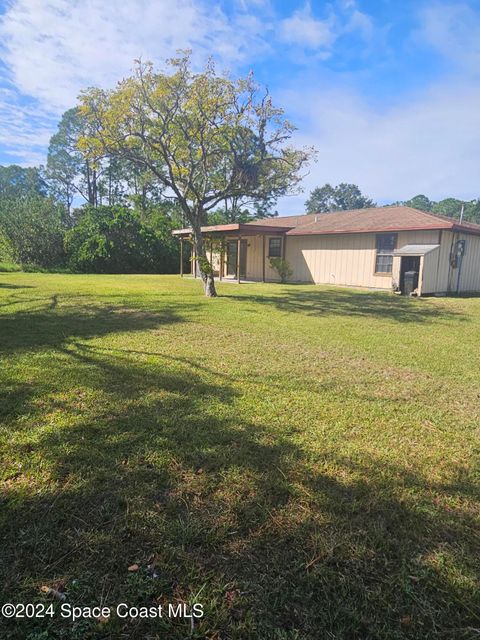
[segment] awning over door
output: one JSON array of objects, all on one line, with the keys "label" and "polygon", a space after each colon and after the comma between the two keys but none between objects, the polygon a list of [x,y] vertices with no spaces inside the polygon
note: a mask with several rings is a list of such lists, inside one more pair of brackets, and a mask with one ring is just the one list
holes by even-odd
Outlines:
[{"label": "awning over door", "polygon": [[395,256],[422,256],[427,254],[437,249],[441,246],[437,244],[410,244],[395,250],[393,254]]}]

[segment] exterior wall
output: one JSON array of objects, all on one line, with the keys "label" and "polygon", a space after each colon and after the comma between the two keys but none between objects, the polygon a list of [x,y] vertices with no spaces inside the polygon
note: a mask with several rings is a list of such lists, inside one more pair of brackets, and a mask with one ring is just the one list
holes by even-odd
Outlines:
[{"label": "exterior wall", "polygon": [[[293,271],[292,282],[354,286],[378,289],[391,290],[392,284],[399,282],[400,267],[401,261],[400,257],[394,257],[391,275],[375,274],[376,240],[376,233],[287,236],[285,256]],[[466,292],[480,291],[480,237],[476,236],[435,230],[435,231],[398,232],[397,248],[410,244],[440,244],[440,248],[421,257],[419,287],[421,295],[456,291],[458,269],[450,268],[450,255],[452,243],[459,239],[466,239],[466,250],[462,265],[459,291]],[[246,280],[262,280],[262,236],[244,236],[247,241],[247,267]],[[270,266],[268,258],[269,237],[279,237],[266,235],[265,240],[265,281],[279,281],[278,275]],[[214,253],[213,258],[214,270],[219,271],[219,255]]]},{"label": "exterior wall", "polygon": [[480,292],[480,237],[467,234],[457,233],[449,233],[450,239],[449,245],[448,260],[452,244],[458,240],[465,240],[465,253],[462,261],[459,280],[459,269],[449,267],[449,274],[448,283],[449,287],[448,291],[453,292],[457,292],[457,285],[459,282],[459,292]]},{"label": "exterior wall", "polygon": [[[241,239],[247,241],[246,280],[262,280],[263,275],[262,262],[263,251],[262,246],[262,236],[245,236]],[[280,237],[277,235],[265,236],[265,281],[277,282],[280,280],[276,271],[271,268],[268,257],[269,237]],[[214,252],[212,258],[213,267],[215,272],[219,273],[220,261],[220,254]],[[230,241],[236,241],[238,237],[226,237],[225,242]],[[210,256],[208,251],[208,258]]]},{"label": "exterior wall", "polygon": [[459,292],[480,292],[480,237],[468,234],[461,234],[443,230],[439,251],[425,256],[424,278],[422,294],[436,293],[440,294],[455,293],[457,288],[459,270],[450,266],[450,256],[453,245],[457,240],[466,240],[466,248],[460,271],[460,285]]},{"label": "exterior wall", "polygon": [[[376,244],[376,233],[371,233],[354,234],[295,236],[287,237],[286,256],[294,271],[292,280],[296,281],[355,286],[391,290],[393,281],[398,282],[400,266],[400,258],[394,258],[392,274],[375,274]],[[439,240],[439,231],[420,231],[416,232],[398,232],[397,248],[408,244],[437,244]]]},{"label": "exterior wall", "polygon": [[[256,280],[262,280],[262,258],[263,254],[262,245],[262,236],[249,236],[247,239],[247,279]],[[265,277],[266,281],[279,281],[278,273],[271,268],[268,257],[269,237],[279,237],[278,236],[265,236]]]}]

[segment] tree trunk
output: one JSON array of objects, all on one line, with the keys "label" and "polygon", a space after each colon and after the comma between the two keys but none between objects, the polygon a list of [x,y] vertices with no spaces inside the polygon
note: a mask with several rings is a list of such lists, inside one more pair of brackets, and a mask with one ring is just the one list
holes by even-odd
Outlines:
[{"label": "tree trunk", "polygon": [[211,267],[207,258],[204,244],[199,225],[195,225],[192,230],[193,232],[193,242],[195,249],[195,255],[204,287],[205,297],[216,297],[217,295],[212,268]]}]

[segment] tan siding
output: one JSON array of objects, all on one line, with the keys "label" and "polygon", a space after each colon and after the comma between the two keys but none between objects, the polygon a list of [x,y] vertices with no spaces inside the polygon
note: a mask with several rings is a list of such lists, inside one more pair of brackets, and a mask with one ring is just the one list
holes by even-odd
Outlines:
[{"label": "tan siding", "polygon": [[[392,275],[375,275],[376,233],[360,233],[354,234],[290,236],[286,238],[286,257],[293,270],[291,281],[322,284],[332,284],[384,289],[391,289],[393,281],[399,281],[400,259],[395,256]],[[427,254],[422,261],[422,275],[421,290],[422,294],[447,292],[449,276],[449,259],[453,234],[447,231],[398,232],[397,248],[410,244],[440,244],[440,249]],[[480,237],[455,234],[455,239],[467,239],[466,254],[462,265],[461,284],[461,291],[480,291]],[[247,236],[247,279],[262,280],[262,236]],[[278,281],[278,274],[270,267],[268,257],[265,260],[265,276],[267,281]],[[452,273],[450,280],[454,290],[456,285],[456,273]],[[268,255],[268,240],[270,236],[265,237],[266,257]],[[215,257],[214,262],[217,268],[219,257]]]},{"label": "tan siding", "polygon": [[460,281],[460,292],[473,292],[480,291],[480,237],[471,235],[458,234],[458,239],[466,240],[466,249],[461,268]]},{"label": "tan siding", "polygon": [[288,237],[286,257],[293,269],[293,280],[297,281],[358,286],[389,289],[391,285],[391,275],[374,275],[376,248],[376,239],[375,234],[344,234],[342,235],[294,236]]},{"label": "tan siding", "polygon": [[454,269],[450,267],[450,255],[453,243],[460,239],[466,240],[466,250],[461,269],[460,280],[460,292],[476,292],[480,291],[480,237],[471,235],[454,233],[447,231],[442,233],[442,240],[438,262],[436,269],[437,273],[435,290],[431,293],[441,293],[456,292],[458,276],[458,269]]}]

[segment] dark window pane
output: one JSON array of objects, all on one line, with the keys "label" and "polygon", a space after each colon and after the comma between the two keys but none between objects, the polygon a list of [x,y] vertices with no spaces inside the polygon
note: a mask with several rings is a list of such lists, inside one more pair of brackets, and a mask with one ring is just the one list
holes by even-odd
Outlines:
[{"label": "dark window pane", "polygon": [[378,254],[376,258],[376,264],[375,271],[378,273],[391,273],[392,271],[393,259],[393,255]]},{"label": "dark window pane", "polygon": [[282,242],[281,238],[270,238],[269,241],[269,257],[281,257],[281,242]]},{"label": "dark window pane", "polygon": [[395,250],[397,235],[395,234],[378,234],[376,237],[376,244],[378,253],[391,253]]}]

